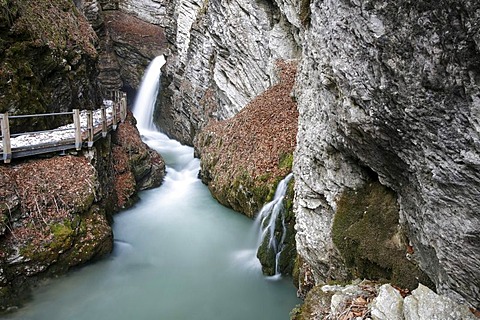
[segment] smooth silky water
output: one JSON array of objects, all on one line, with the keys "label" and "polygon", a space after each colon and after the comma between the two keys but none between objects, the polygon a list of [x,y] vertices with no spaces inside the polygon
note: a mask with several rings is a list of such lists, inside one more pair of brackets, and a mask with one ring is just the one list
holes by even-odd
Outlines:
[{"label": "smooth silky water", "polygon": [[199,160],[193,158],[193,149],[182,145],[151,128],[149,123],[140,128],[144,141],[161,154],[167,162],[167,174],[162,187],[139,193],[140,201],[133,207],[115,216],[113,225],[115,241],[113,253],[104,259],[74,271],[34,290],[31,300],[13,314],[7,315],[3,319],[94,320],[122,319],[209,320],[245,320],[289,319],[289,313],[300,301],[290,278],[277,277],[270,279],[262,276],[260,264],[255,256],[257,234],[252,220],[217,203],[211,196],[208,189],[198,178]]}]

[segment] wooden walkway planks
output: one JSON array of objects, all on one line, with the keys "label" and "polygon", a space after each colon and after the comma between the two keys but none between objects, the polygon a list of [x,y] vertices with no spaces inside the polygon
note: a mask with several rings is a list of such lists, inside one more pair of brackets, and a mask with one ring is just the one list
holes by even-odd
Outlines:
[{"label": "wooden walkway planks", "polygon": [[[55,152],[59,152],[73,149],[80,150],[83,148],[91,148],[95,141],[106,136],[109,131],[116,130],[118,123],[125,120],[127,113],[127,105],[126,94],[122,92],[115,92],[111,95],[115,98],[111,103],[111,107],[103,106],[97,110],[81,111],[75,108],[72,112],[30,115],[10,116],[8,113],[0,114],[2,152],[0,156],[4,163],[9,163],[13,159]],[[65,115],[66,114],[72,114],[73,125],[69,125],[55,129],[38,132],[28,132],[17,134],[10,134],[9,125],[9,119],[16,118],[21,118],[47,116]],[[61,131],[67,132],[63,137],[57,133]],[[25,140],[25,141],[14,144],[18,141]]]}]

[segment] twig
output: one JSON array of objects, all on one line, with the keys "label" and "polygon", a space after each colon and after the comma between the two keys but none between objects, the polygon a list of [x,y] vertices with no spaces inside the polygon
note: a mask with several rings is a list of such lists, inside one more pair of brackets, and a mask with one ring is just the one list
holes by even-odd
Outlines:
[{"label": "twig", "polygon": [[48,227],[48,224],[44,218],[42,214],[38,204],[37,197],[35,197],[35,201],[37,209],[38,214],[37,212],[37,214],[43,221],[46,227],[47,225]]}]

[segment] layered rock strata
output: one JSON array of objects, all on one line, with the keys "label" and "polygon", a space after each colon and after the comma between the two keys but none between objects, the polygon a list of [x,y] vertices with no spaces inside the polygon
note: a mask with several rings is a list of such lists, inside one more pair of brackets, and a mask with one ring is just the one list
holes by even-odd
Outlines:
[{"label": "layered rock strata", "polygon": [[176,42],[167,61],[167,68],[162,82],[163,90],[157,106],[156,122],[163,130],[183,143],[191,144],[198,131],[211,119],[222,120],[230,118],[244,107],[255,97],[277,82],[275,71],[275,60],[280,59],[292,59],[298,57],[300,53],[295,40],[298,31],[288,23],[274,2],[236,0],[227,2],[217,1],[182,1],[177,2],[175,7],[176,27]]},{"label": "layered rock strata", "polygon": [[399,226],[407,240],[404,253],[424,271],[435,284],[437,290],[478,307],[480,302],[480,250],[479,241],[480,217],[476,208],[480,207],[480,162],[479,63],[480,43],[478,39],[480,5],[472,0],[456,4],[423,2],[347,1],[312,1],[309,27],[304,32],[303,58],[297,80],[296,93],[300,113],[298,140],[294,168],[296,184],[297,249],[310,267],[317,283],[346,276],[345,261],[332,241],[332,226],[338,213],[339,199],[376,179],[397,194],[399,207]]}]

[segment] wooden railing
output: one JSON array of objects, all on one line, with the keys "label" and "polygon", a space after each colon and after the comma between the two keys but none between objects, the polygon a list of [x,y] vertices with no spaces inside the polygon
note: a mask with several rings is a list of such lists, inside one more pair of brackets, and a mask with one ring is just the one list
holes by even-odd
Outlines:
[{"label": "wooden railing", "polygon": [[[0,114],[1,135],[2,147],[2,158],[5,163],[10,163],[11,159],[36,155],[72,149],[80,150],[84,147],[91,148],[96,140],[101,137],[105,137],[110,130],[116,130],[118,123],[125,120],[127,113],[127,107],[126,94],[122,92],[114,91],[109,93],[109,96],[112,100],[111,111],[109,106],[104,105],[98,110],[94,111],[90,110],[82,111],[75,109],[70,112],[52,113],[28,115],[10,115],[7,113]],[[65,116],[71,115],[73,119],[73,127],[72,124],[50,130],[36,131],[10,134],[10,119]],[[62,132],[66,134],[64,137],[58,135]],[[109,109],[109,115],[106,114]]]}]

